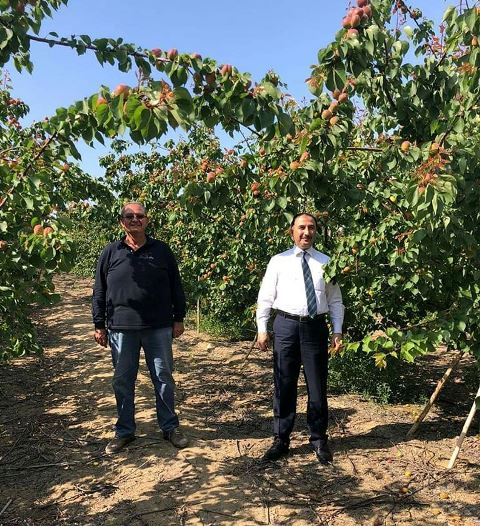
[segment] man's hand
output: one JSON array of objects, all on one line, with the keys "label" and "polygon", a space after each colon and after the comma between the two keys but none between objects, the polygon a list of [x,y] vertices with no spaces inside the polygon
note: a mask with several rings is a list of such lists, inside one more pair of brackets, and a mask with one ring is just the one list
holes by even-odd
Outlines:
[{"label": "man's hand", "polygon": [[331,343],[329,351],[329,354],[332,356],[338,353],[341,349],[343,345],[342,340],[342,334],[340,333],[334,333],[332,336]]},{"label": "man's hand", "polygon": [[263,333],[262,331],[262,333],[258,333],[257,338],[257,345],[260,350],[264,351],[268,350],[269,346],[270,338],[268,332]]},{"label": "man's hand", "polygon": [[107,347],[107,342],[108,342],[106,329],[95,329],[94,336],[95,341],[100,345],[103,347]]},{"label": "man's hand", "polygon": [[184,323],[182,322],[174,322],[172,332],[173,338],[177,338],[181,336],[184,332]]}]

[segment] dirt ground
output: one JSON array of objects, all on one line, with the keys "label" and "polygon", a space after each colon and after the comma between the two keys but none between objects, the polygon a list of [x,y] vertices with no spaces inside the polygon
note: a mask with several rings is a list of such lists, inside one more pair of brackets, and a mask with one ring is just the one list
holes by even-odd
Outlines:
[{"label": "dirt ground", "polygon": [[[451,382],[414,439],[406,441],[405,436],[420,406],[410,405],[380,406],[357,395],[330,396],[331,418],[330,432],[335,459],[331,466],[320,466],[308,446],[305,416],[306,396],[304,384],[300,386],[299,413],[289,458],[265,467],[258,460],[271,441],[271,407],[272,377],[270,357],[254,349],[246,361],[251,343],[231,343],[214,340],[191,329],[174,345],[178,408],[183,429],[192,438],[192,446],[179,452],[161,437],[154,418],[154,395],[143,363],[137,385],[137,440],[117,456],[105,456],[104,449],[112,434],[115,410],[111,384],[111,363],[109,353],[93,343],[90,313],[90,282],[67,276],[58,283],[63,302],[37,314],[40,333],[46,350],[42,357],[27,357],[0,366],[0,524],[32,526],[63,525],[146,525],[332,525],[480,525],[480,444],[478,416],[453,471],[445,468],[474,396],[459,380]],[[449,357],[434,355],[421,370],[431,385],[444,371]],[[464,358],[460,370],[472,366]]]}]

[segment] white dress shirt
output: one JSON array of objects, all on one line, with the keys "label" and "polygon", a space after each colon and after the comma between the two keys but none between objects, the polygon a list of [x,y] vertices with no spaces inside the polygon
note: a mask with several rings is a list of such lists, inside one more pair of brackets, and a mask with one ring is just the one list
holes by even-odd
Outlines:
[{"label": "white dress shirt", "polygon": [[[258,332],[267,332],[267,324],[271,309],[277,309],[295,315],[308,316],[308,311],[305,286],[302,265],[303,250],[295,245],[293,248],[272,257],[269,263],[261,285],[258,297],[256,317],[257,321]],[[329,313],[334,333],[342,333],[344,310],[340,288],[338,284],[326,283],[324,279],[324,269],[330,260],[330,258],[312,247],[307,250],[307,261],[310,268],[315,289],[317,308],[317,314]]]}]

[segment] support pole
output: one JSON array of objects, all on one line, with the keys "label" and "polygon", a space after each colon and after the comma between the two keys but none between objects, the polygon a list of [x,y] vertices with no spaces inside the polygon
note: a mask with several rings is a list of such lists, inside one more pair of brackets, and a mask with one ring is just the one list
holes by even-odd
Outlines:
[{"label": "support pole", "polygon": [[461,352],[454,358],[449,367],[437,385],[429,400],[418,417],[413,425],[408,432],[406,436],[407,439],[412,437],[417,430],[421,423],[427,415],[435,402],[439,394],[449,378],[452,372],[457,366],[464,354],[465,353]]},{"label": "support pole", "polygon": [[475,413],[477,409],[477,405],[480,400],[480,386],[475,398],[469,414],[466,420],[461,433],[456,442],[456,446],[450,459],[447,469],[451,469],[455,463],[461,448],[463,442],[465,438],[469,428],[473,420]]},{"label": "support pole", "polygon": [[196,313],[196,331],[198,335],[200,332],[200,298],[197,298]]}]

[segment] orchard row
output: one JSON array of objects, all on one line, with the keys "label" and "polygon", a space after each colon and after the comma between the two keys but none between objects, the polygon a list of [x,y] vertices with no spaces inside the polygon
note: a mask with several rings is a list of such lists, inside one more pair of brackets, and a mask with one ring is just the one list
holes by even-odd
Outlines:
[{"label": "orchard row", "polygon": [[[448,7],[439,34],[422,14],[402,1],[362,0],[347,10],[332,43],[320,51],[307,81],[313,99],[300,107],[287,94],[278,76],[270,72],[257,82],[228,63],[221,65],[196,53],[142,49],[118,39],[62,38],[36,38],[43,18],[66,1],[44,0],[40,2],[0,4],[4,41],[0,54],[2,64],[12,59],[18,68],[31,69],[29,50],[32,41],[71,47],[74,53],[93,52],[100,63],[116,64],[122,72],[135,66],[141,71],[139,86],[120,85],[111,91],[105,87],[25,130],[20,123],[28,108],[5,88],[1,93],[0,224],[0,261],[4,278],[0,287],[0,336],[9,343],[5,356],[35,349],[35,334],[29,320],[30,304],[54,300],[52,275],[97,254],[84,248],[75,256],[84,219],[97,226],[99,243],[114,235],[110,225],[123,199],[140,199],[149,207],[155,232],[171,242],[181,259],[190,299],[201,297],[207,313],[221,322],[231,321],[252,331],[255,296],[269,256],[290,244],[285,228],[293,213],[304,209],[317,215],[321,227],[320,248],[333,257],[327,274],[341,280],[349,315],[347,352],[365,351],[382,367],[392,359],[411,360],[441,344],[479,353],[479,193],[480,18],[479,7]],[[103,160],[107,172],[103,181],[92,180],[71,159],[79,158],[75,141],[102,141],[114,138],[112,153]],[[188,139],[149,154],[127,155],[123,138],[142,144],[160,139],[171,127],[187,129]],[[242,132],[248,140],[224,152],[210,130],[219,124],[229,133]],[[411,47],[417,58],[409,61]]]}]

